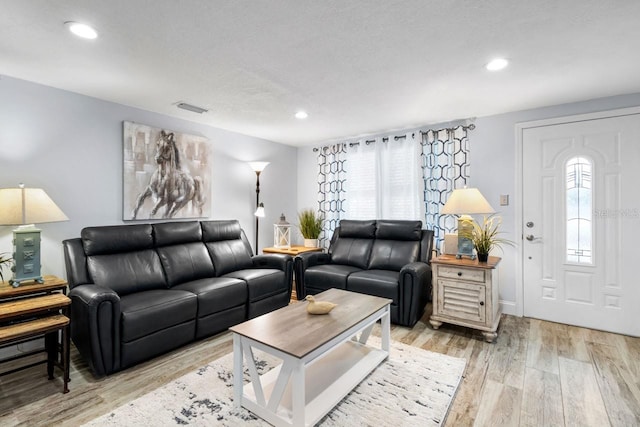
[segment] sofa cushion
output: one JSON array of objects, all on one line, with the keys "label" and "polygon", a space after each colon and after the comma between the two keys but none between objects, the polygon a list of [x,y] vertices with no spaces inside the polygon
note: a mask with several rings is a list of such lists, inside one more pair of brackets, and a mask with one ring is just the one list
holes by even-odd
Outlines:
[{"label": "sofa cushion", "polygon": [[167,286],[158,254],[152,248],[130,252],[89,256],[87,260],[87,268],[92,279],[93,283],[107,287],[113,290],[121,296],[137,292],[166,288]]},{"label": "sofa cushion", "polygon": [[227,240],[237,240],[242,238],[242,230],[238,221],[236,220],[217,220],[215,221],[202,221],[201,224],[203,236],[203,240],[206,242],[222,241]]},{"label": "sofa cushion", "polygon": [[384,270],[367,270],[365,271],[355,272],[348,277],[346,289],[350,291],[356,292],[392,299],[394,305],[397,305],[399,300],[399,286],[398,282],[399,276],[399,272]]},{"label": "sofa cushion", "polygon": [[343,237],[360,238],[371,239],[375,237],[376,225],[376,220],[340,220],[339,235],[341,238]]},{"label": "sofa cushion", "polygon": [[420,241],[422,234],[422,221],[388,220],[378,220],[376,227],[376,238],[379,239],[393,240],[412,241]]},{"label": "sofa cushion", "polygon": [[213,262],[216,273],[218,276],[238,270],[249,268],[253,265],[251,259],[251,255],[247,250],[243,241],[239,240],[230,240],[225,241],[205,243]]},{"label": "sofa cushion", "polygon": [[214,267],[208,251],[206,247],[201,241],[197,243],[187,243],[161,247],[157,249],[160,260],[164,269],[168,284],[171,287],[186,282],[208,277],[215,277],[215,272]]},{"label": "sofa cushion", "polygon": [[407,264],[417,261],[420,253],[420,241],[408,241],[386,240],[376,239],[373,244],[368,269],[375,269],[399,271]]},{"label": "sofa cushion", "polygon": [[202,221],[203,238],[214,265],[216,275],[220,276],[233,271],[249,268],[253,265],[251,258],[252,254],[251,249],[246,241],[242,239],[242,231],[238,221]]},{"label": "sofa cushion", "polygon": [[189,291],[195,294],[198,300],[198,317],[204,317],[216,313],[224,311],[230,308],[246,304],[247,300],[247,284],[243,280],[227,277],[211,277],[192,281],[176,286],[172,289]]},{"label": "sofa cushion", "polygon": [[[129,342],[176,325],[192,321],[196,318],[198,302],[195,294],[184,290],[165,289],[139,292],[121,297],[120,303],[121,313],[121,341]],[[193,333],[192,340],[195,335],[195,323],[194,321]]]},{"label": "sofa cushion", "polygon": [[317,290],[324,290],[332,288],[346,289],[347,283],[347,278],[351,273],[362,271],[360,268],[352,266],[332,264],[327,264],[310,267],[305,271],[305,287]]},{"label": "sofa cushion", "polygon": [[241,279],[247,283],[249,302],[253,302],[285,291],[286,290],[283,286],[285,275],[283,271],[275,269],[244,269],[231,272],[225,275],[225,277]]},{"label": "sofa cushion", "polygon": [[198,242],[202,242],[202,229],[200,223],[197,221],[189,221],[185,222],[177,222],[157,223],[152,225],[155,244],[157,247],[180,244]]},{"label": "sofa cushion", "polygon": [[153,248],[154,244],[152,232],[152,226],[148,224],[140,224],[136,225],[104,226],[84,228],[81,232],[81,238],[85,253],[87,256],[128,252],[149,249]]},{"label": "sofa cushion", "polygon": [[367,269],[371,250],[373,245],[374,239],[369,239],[342,237],[342,233],[340,236],[331,247],[331,262],[335,264],[341,264],[356,267],[362,269]]}]

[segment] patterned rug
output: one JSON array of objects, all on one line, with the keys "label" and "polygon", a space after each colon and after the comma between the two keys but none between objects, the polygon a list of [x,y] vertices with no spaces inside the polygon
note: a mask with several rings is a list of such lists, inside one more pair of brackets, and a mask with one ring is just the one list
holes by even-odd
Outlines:
[{"label": "patterned rug", "polygon": [[[391,357],[381,364],[317,424],[324,427],[333,426],[442,426],[464,371],[466,360],[431,352],[392,341]],[[186,425],[201,426],[270,426],[265,422],[244,409],[235,410],[233,406],[233,392],[232,383],[233,361],[232,353],[213,362],[110,412],[86,424],[90,426],[168,426]],[[279,363],[278,359],[259,351],[255,351],[259,373],[264,373]],[[379,342],[378,338],[372,337],[370,343]],[[248,373],[245,368],[245,384],[248,380]]]}]

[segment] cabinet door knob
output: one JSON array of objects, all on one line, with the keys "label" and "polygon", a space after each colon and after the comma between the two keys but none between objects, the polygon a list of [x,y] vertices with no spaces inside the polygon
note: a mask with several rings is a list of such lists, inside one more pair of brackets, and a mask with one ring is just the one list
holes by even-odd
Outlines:
[{"label": "cabinet door knob", "polygon": [[458,276],[462,276],[462,272],[458,272],[457,274]]},{"label": "cabinet door knob", "polygon": [[484,306],[485,302],[484,304],[484,301],[480,301],[479,305],[480,303],[480,306]]}]

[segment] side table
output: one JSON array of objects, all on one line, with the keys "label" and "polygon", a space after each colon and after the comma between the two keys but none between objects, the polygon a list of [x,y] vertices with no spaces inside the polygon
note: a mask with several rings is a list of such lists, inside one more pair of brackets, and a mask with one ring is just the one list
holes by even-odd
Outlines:
[{"label": "side table", "polygon": [[[290,255],[294,257],[301,253],[310,252],[321,252],[324,250],[319,247],[307,247],[299,245],[292,245],[288,248],[283,248],[269,247],[263,248],[263,253],[267,254],[271,253],[282,254]],[[292,292],[291,299],[298,301],[297,300],[297,296],[295,283],[292,288]],[[294,281],[296,280],[294,276]]]},{"label": "side table", "polygon": [[0,282],[0,348],[23,343],[44,337],[45,349],[39,349],[0,360],[0,364],[16,361],[22,358],[32,356],[43,352],[47,355],[46,359],[25,365],[0,373],[0,376],[9,374],[41,364],[47,363],[47,373],[49,379],[53,379],[54,367],[58,366],[63,372],[63,393],[68,393],[70,359],[70,322],[68,314],[71,300],[66,296],[67,282],[54,276],[44,276],[44,283],[30,282],[21,283],[16,289],[6,282]]},{"label": "side table", "polygon": [[441,255],[431,261],[433,269],[433,305],[432,314],[429,321],[434,329],[438,329],[444,322],[476,329],[481,331],[486,341],[490,343],[495,340],[501,313],[498,297],[499,293],[498,275],[497,266],[502,258],[490,256],[487,263],[481,263],[477,260],[463,259],[458,259],[453,255]]}]

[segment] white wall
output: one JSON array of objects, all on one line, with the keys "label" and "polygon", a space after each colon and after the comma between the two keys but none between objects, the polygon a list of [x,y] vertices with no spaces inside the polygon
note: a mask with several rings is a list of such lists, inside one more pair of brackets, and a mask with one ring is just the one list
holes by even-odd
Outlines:
[{"label": "white wall", "polygon": [[[514,201],[520,197],[515,188],[516,170],[516,151],[515,124],[522,122],[636,106],[640,106],[640,93],[587,101],[477,118],[474,122],[477,127],[469,133],[470,151],[470,187],[478,187],[492,205],[502,215],[504,237],[521,244],[521,231],[515,229],[515,210]],[[298,148],[298,209],[309,207],[317,208],[317,157],[310,147]],[[514,248],[506,247],[503,252],[495,254],[503,257],[500,267],[500,297],[504,312],[515,315],[516,289],[516,256],[518,251]],[[446,123],[422,126],[421,129],[449,127],[460,123]],[[510,196],[510,206],[500,206],[499,197],[502,193]],[[399,130],[390,134],[399,135],[412,130]]]},{"label": "white wall", "polygon": [[[271,246],[273,242],[273,226],[282,212],[292,219],[296,212],[296,148],[142,110],[104,101],[25,81],[2,76],[0,80],[0,188],[15,187],[22,181],[28,187],[42,187],[71,220],[67,222],[40,224],[42,231],[42,273],[66,277],[61,242],[65,238],[78,237],[82,228],[88,226],[122,224],[123,121],[127,120],[171,130],[205,136],[211,144],[212,188],[209,198],[212,202],[212,219],[239,219],[253,247],[255,222],[255,174],[245,162],[253,160],[262,160],[272,162],[261,175],[261,201],[265,204],[267,216],[260,220],[260,247]],[[0,226],[0,252],[11,252],[12,226]]]}]

